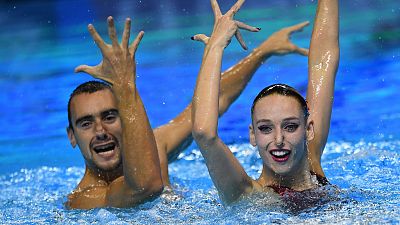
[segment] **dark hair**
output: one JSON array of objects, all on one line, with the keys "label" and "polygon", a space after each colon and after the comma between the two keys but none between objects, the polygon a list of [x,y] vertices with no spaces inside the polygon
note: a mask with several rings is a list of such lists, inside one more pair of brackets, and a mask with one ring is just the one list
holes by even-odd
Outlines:
[{"label": "dark hair", "polygon": [[302,108],[305,118],[307,119],[309,115],[309,111],[306,100],[302,97],[300,93],[299,93],[292,87],[288,85],[284,84],[273,84],[261,90],[254,100],[251,109],[251,115],[253,118],[254,109],[257,102],[261,99],[267,96],[274,94],[293,97],[299,102]]},{"label": "dark hair", "polygon": [[73,128],[71,120],[71,101],[73,97],[79,95],[79,94],[88,93],[88,94],[103,90],[107,89],[111,91],[112,92],[111,86],[108,84],[103,82],[97,81],[89,81],[79,85],[71,94],[68,103],[68,115],[69,129],[72,129],[73,131]]}]

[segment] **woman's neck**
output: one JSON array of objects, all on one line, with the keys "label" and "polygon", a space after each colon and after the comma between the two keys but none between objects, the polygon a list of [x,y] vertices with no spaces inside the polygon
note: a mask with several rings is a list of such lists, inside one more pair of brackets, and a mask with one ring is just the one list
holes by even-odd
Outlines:
[{"label": "woman's neck", "polygon": [[264,165],[261,175],[259,179],[261,185],[265,187],[272,186],[280,186],[289,188],[297,191],[301,191],[313,188],[317,185],[313,182],[312,175],[309,168],[308,164],[304,163],[300,168],[298,172],[284,175],[277,174],[268,168]]}]

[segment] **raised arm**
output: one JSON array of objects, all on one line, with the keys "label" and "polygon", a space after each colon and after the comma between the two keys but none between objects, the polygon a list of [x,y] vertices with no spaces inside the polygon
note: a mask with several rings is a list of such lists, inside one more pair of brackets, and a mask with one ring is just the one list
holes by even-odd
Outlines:
[{"label": "raised arm", "polygon": [[241,28],[247,29],[253,31],[249,26],[238,26],[238,23],[233,20],[233,16],[237,12],[244,1],[240,0],[224,15],[221,14],[218,4],[215,0],[211,0],[213,10],[215,17],[215,22],[213,32],[205,48],[202,65],[198,77],[194,96],[192,101],[193,105],[193,136],[200,148],[212,179],[217,189],[222,200],[227,203],[237,200],[243,193],[250,192],[253,184],[252,180],[246,173],[243,168],[226,145],[222,141],[217,134],[219,95],[220,74],[222,57],[224,48],[228,45],[232,36]]},{"label": "raised arm", "polygon": [[[297,46],[292,43],[289,38],[292,33],[303,30],[301,29],[309,24],[307,21],[296,25],[284,28],[274,33],[266,40],[246,57],[238,63],[222,73],[220,84],[219,103],[219,116],[226,112],[231,104],[236,100],[253,76],[257,69],[269,58],[274,55],[284,55],[294,53],[308,55],[308,50]],[[160,152],[160,160],[163,154],[169,155],[163,157],[166,165],[171,161],[192,142],[192,125],[191,116],[192,104],[189,104],[179,115],[168,123],[155,129],[154,133],[156,138],[159,150],[165,153]],[[196,35],[192,39],[207,43],[209,39],[206,35]]]},{"label": "raised arm", "polygon": [[112,88],[117,101],[119,113],[122,124],[122,145],[121,149],[123,166],[123,172],[124,176],[113,181],[109,186],[105,200],[105,206],[122,207],[126,207],[131,206],[146,200],[160,193],[163,187],[161,178],[160,167],[155,139],[139,94],[136,88],[136,73],[135,52],[144,33],[140,32],[132,44],[128,46],[130,34],[130,30],[131,20],[127,19],[125,25],[121,44],[118,43],[114,22],[112,17],[108,17],[108,24],[109,35],[112,42],[111,46],[105,43],[96,31],[93,25],[89,25],[89,30],[95,42],[102,52],[103,58],[102,62],[96,66],[92,67],[83,65],[76,68],[76,72],[85,72],[96,78],[103,80],[112,84]]},{"label": "raised arm", "polygon": [[311,164],[312,170],[318,174],[324,176],[321,166],[321,156],[326,143],[329,131],[332,108],[333,100],[335,79],[339,61],[338,12],[338,0],[319,0],[315,20],[310,47],[309,61],[308,63],[309,77],[307,93],[307,99],[310,110],[310,117],[314,122],[314,129],[315,137],[309,144]]}]

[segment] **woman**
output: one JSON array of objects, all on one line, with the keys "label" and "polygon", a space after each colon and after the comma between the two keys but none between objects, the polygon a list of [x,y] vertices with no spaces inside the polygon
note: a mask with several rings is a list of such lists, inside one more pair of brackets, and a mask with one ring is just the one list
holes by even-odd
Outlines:
[{"label": "woman", "polygon": [[309,112],[305,100],[292,88],[286,85],[275,85],[265,88],[254,101],[252,109],[252,123],[250,127],[250,141],[253,146],[257,146],[263,162],[263,169],[259,178],[254,180],[248,176],[238,161],[217,134],[219,85],[221,72],[221,63],[224,48],[229,44],[231,38],[234,34],[243,47],[243,41],[238,28],[253,31],[254,27],[233,20],[233,16],[239,9],[243,1],[239,1],[223,16],[216,1],[211,0],[215,18],[215,22],[213,32],[210,38],[196,34],[195,39],[205,42],[206,46],[193,100],[193,135],[201,150],[206,162],[209,172],[222,200],[226,203],[231,203],[246,195],[256,192],[267,192],[271,191],[280,192],[288,189],[296,191],[300,191],[312,189],[328,183],[320,165],[321,156],[327,139],[332,107],[334,83],[339,59],[338,34],[338,0],[319,0],[309,53],[309,81],[307,93]]}]

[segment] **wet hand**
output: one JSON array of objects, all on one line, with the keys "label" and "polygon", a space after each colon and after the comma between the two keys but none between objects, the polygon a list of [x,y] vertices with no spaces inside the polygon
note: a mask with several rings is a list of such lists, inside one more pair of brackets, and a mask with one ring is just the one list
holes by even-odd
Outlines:
[{"label": "wet hand", "polygon": [[207,45],[212,44],[225,48],[230,42],[233,35],[234,35],[244,49],[247,50],[247,47],[244,41],[239,29],[242,29],[254,32],[259,32],[260,28],[253,27],[246,24],[242,22],[233,20],[233,16],[237,13],[244,2],[244,0],[238,0],[231,8],[226,14],[222,15],[218,4],[216,0],[211,0],[211,3],[215,18],[213,31],[211,37],[209,37],[204,34],[198,34],[192,37],[193,40],[200,41]]},{"label": "wet hand", "polygon": [[126,19],[121,44],[118,43],[118,39],[113,19],[110,15],[107,20],[108,24],[108,31],[110,39],[112,43],[111,45],[104,42],[92,24],[88,24],[88,29],[94,41],[101,51],[103,58],[99,64],[95,66],[81,65],[75,68],[75,72],[84,72],[89,74],[95,78],[97,78],[112,84],[121,84],[127,82],[135,82],[136,67],[135,58],[135,54],[139,44],[144,34],[143,30],[139,33],[132,44],[128,46],[130,35],[131,20],[128,18]]},{"label": "wet hand", "polygon": [[271,54],[278,55],[283,55],[291,53],[297,53],[303,55],[308,55],[308,49],[298,47],[290,41],[290,37],[292,33],[303,31],[301,30],[310,23],[306,21],[293,26],[287,27],[280,30],[274,33],[265,41],[260,45],[257,49],[262,51],[265,55]]}]

